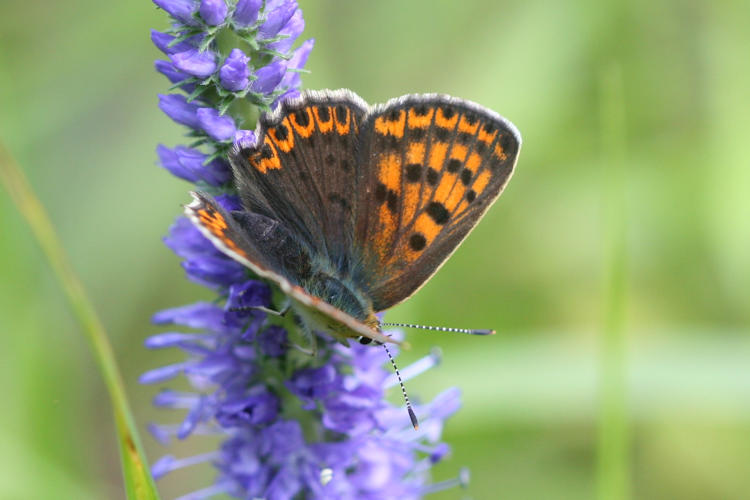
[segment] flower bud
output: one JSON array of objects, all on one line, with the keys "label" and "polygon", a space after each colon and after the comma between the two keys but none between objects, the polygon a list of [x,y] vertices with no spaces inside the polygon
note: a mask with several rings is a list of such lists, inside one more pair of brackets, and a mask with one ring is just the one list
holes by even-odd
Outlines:
[{"label": "flower bud", "polygon": [[202,52],[197,49],[190,49],[190,50],[168,55],[176,68],[190,75],[202,78],[209,77],[216,69],[216,57],[214,53],[208,50]]},{"label": "flower bud", "polygon": [[196,3],[192,0],[153,0],[156,5],[166,11],[174,18],[188,25],[193,26],[198,24],[194,18],[193,15],[196,9]]},{"label": "flower bud", "polygon": [[236,24],[240,26],[248,26],[256,22],[258,18],[259,11],[262,4],[262,0],[239,0],[236,6],[233,17]]},{"label": "flower bud", "polygon": [[258,33],[258,39],[263,40],[275,37],[279,32],[287,23],[297,9],[297,2],[292,0],[283,2],[282,4],[268,13],[266,20],[260,27]]},{"label": "flower bud", "polygon": [[264,94],[270,94],[279,84],[282,80],[286,72],[286,61],[280,60],[257,70],[255,74],[256,78],[251,84],[251,88],[254,92]]},{"label": "flower bud", "polygon": [[234,48],[224,62],[219,73],[221,83],[224,88],[231,91],[240,91],[245,89],[248,84],[249,69],[247,64],[250,59],[240,48]]},{"label": "flower bud", "polygon": [[222,24],[227,16],[228,9],[224,0],[202,0],[200,6],[199,11],[202,18],[208,25],[215,26]]}]

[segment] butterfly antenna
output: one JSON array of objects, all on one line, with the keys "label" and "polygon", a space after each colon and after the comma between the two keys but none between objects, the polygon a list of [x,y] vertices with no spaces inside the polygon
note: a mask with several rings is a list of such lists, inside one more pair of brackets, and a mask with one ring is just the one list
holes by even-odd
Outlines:
[{"label": "butterfly antenna", "polygon": [[444,332],[461,333],[484,336],[485,335],[492,335],[496,333],[495,330],[489,329],[468,329],[460,328],[442,327],[418,325],[403,323],[381,323],[380,326],[390,326],[420,329],[440,331]]},{"label": "butterfly antenna", "polygon": [[392,365],[397,376],[398,381],[401,388],[403,397],[405,401],[408,412],[413,427],[416,431],[419,427],[419,423],[417,418],[411,406],[411,404],[405,389],[400,373],[394,360],[386,344],[382,344],[385,350]]}]

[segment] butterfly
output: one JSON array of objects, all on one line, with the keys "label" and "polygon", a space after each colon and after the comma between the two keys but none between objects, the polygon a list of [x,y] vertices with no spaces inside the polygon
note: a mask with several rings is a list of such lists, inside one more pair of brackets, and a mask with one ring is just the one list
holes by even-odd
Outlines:
[{"label": "butterfly", "polygon": [[377,313],[402,302],[423,286],[462,242],[501,193],[512,176],[522,141],[515,126],[494,112],[472,102],[439,94],[406,95],[372,107],[350,90],[305,91],[300,97],[282,102],[274,111],[261,116],[253,144],[235,144],[229,158],[243,209],[229,213],[208,194],[196,192],[184,213],[219,250],[277,285],[290,299],[292,308],[309,331],[325,331],[342,343],[357,337],[362,343],[393,341],[381,332]]}]

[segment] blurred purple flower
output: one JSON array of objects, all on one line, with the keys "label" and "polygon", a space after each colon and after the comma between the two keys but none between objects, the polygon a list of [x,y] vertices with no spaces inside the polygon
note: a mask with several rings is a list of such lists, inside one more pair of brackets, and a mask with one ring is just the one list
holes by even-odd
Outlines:
[{"label": "blurred purple flower", "polygon": [[287,350],[287,331],[278,326],[274,325],[267,328],[259,339],[260,349],[266,356],[273,357],[278,357],[284,355]]},{"label": "blurred purple flower", "polygon": [[248,78],[250,73],[248,66],[249,58],[240,48],[234,48],[224,62],[219,72],[221,85],[226,89],[234,92],[244,90],[247,86],[249,82]]}]

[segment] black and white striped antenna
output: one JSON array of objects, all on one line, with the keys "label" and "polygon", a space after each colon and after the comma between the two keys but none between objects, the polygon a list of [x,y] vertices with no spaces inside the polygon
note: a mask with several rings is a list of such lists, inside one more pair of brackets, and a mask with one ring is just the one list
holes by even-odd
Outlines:
[{"label": "black and white striped antenna", "polygon": [[386,344],[382,344],[385,350],[397,376],[399,384],[401,388],[403,397],[405,401],[408,412],[413,427],[416,431],[419,427],[419,423],[417,418],[411,406],[411,404],[405,389],[400,373],[396,364]]},{"label": "black and white striped antenna", "polygon": [[391,326],[438,331],[456,333],[460,333],[483,336],[496,334],[495,330],[487,329],[470,329],[460,328],[442,327],[419,325],[404,323],[393,323],[389,322],[387,323],[380,323],[380,326]]}]

